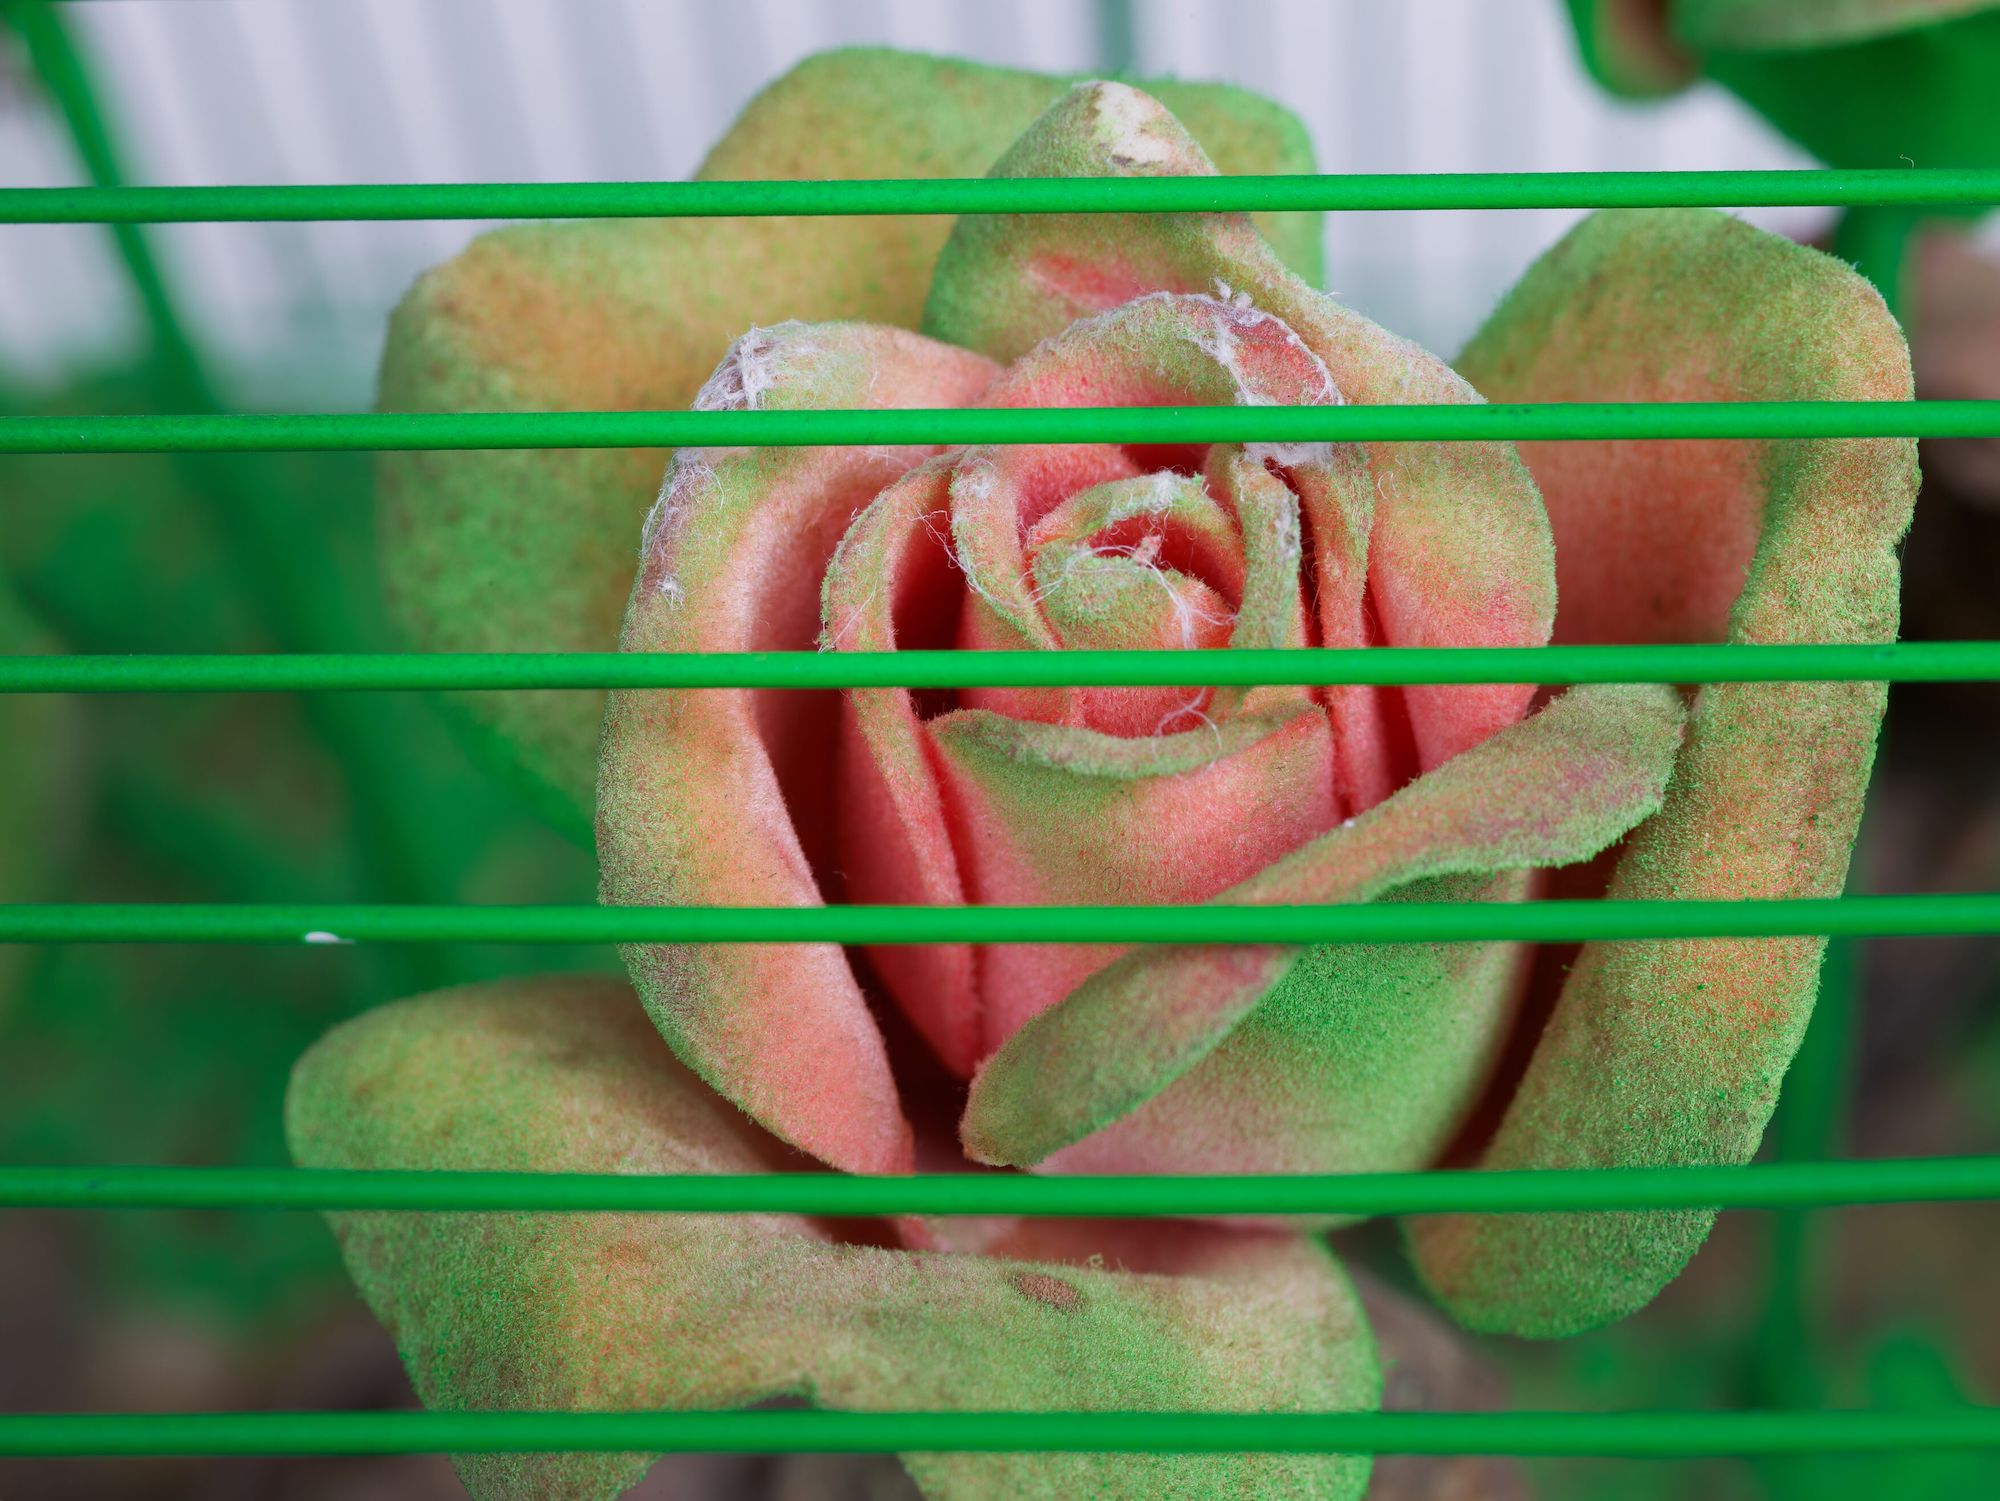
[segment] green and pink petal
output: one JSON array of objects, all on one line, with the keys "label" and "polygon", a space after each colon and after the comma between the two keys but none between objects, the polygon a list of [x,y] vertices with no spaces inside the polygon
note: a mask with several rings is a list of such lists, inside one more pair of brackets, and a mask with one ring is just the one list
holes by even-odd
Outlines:
[{"label": "green and pink petal", "polygon": [[[835,866],[830,812],[837,793],[829,747],[839,736],[840,703],[831,695],[736,690],[628,691],[611,696],[604,727],[597,841],[606,901],[653,905],[818,906]],[[786,1141],[850,1171],[907,1170],[910,1142],[878,1029],[843,950],[827,944],[629,946],[626,964],[662,1033],[701,1076]],[[622,644],[627,651],[712,652],[810,648],[818,636],[821,580],[853,515],[931,454],[930,449],[799,449],[680,451],[648,525]],[[787,325],[740,339],[710,384],[716,399],[783,407],[958,405],[988,385],[993,368],[980,357],[897,330],[859,325]]]},{"label": "green and pink petal", "polygon": [[[979,1160],[1076,1172],[1320,1172],[1414,1168],[1432,1161],[1478,1097],[1512,1014],[1517,952],[1505,945],[1335,945],[1327,947],[1168,945],[1134,950],[1017,1031],[976,1077],[961,1131],[968,1152]],[[1680,735],[1681,708],[1668,688],[1575,688],[1529,719],[1412,783],[1375,808],[1271,863],[1216,898],[1223,903],[1293,905],[1404,899],[1519,899],[1524,883],[1512,873],[1584,860],[1612,843],[1659,808]]]},{"label": "green and pink petal", "polygon": [[[1915,444],[1900,439],[1728,443],[1580,443],[1527,448],[1548,499],[1564,592],[1559,639],[1884,642],[1897,634],[1898,547],[1916,492]],[[1464,355],[1463,366],[1489,393],[1506,400],[1908,400],[1909,352],[1877,294],[1846,265],[1713,212],[1613,211],[1590,218],[1535,265]],[[1582,950],[1482,1165],[1509,1168],[1743,1163],[1756,1149],[1814,1002],[1823,939],[1595,943]],[[1843,888],[1886,696],[1883,683],[1721,683],[1700,688],[1664,808],[1625,844],[1606,894],[1635,900],[1835,897]],[[1713,1213],[1451,1217],[1414,1221],[1409,1234],[1421,1272],[1441,1300],[1469,1326],[1542,1336],[1569,1333],[1619,1318],[1653,1298],[1703,1242]]]},{"label": "green and pink petal", "polygon": [[[898,1250],[886,1224],[873,1234],[800,1216],[599,1214],[342,1214],[331,1217],[356,1284],[393,1336],[424,1403],[440,1411],[722,1409],[785,1399],[850,1410],[1108,1410],[1317,1411],[1373,1408],[1381,1390],[1373,1349],[1353,1288],[1324,1248],[1299,1237],[1089,1222],[970,1222],[958,1253]],[[658,1041],[626,986],[603,978],[557,977],[500,982],[397,1003],[338,1029],[300,1061],[287,1105],[288,1134],[299,1165],[317,1168],[627,1173],[756,1173],[799,1167],[799,1160],[706,1088]],[[904,1461],[925,1495],[962,1501],[1075,1498],[1359,1496],[1367,1484],[1366,1460],[1322,1455],[906,1454]],[[658,1456],[643,1454],[460,1456],[460,1475],[478,1498],[611,1498],[640,1480]]]},{"label": "green and pink petal", "polygon": [[[732,341],[750,327],[792,320],[862,320],[916,329],[932,265],[952,223],[944,217],[894,216],[629,219],[521,225],[492,232],[419,280],[391,318],[377,402],[386,411],[672,410],[688,407]],[[633,575],[632,540],[658,487],[664,450],[541,450],[384,454],[379,468],[384,586],[403,631],[419,649],[438,651],[600,651],[613,647]],[[753,98],[695,175],[706,180],[978,177],[1067,86],[1059,77],[877,49],[845,49],[808,58]],[[553,815],[580,830],[589,822],[601,693],[468,694],[458,700],[495,760],[539,790]],[[1278,105],[1232,86],[1161,80],[1152,86],[1229,170],[1254,173],[1312,171],[1311,149],[1301,124]],[[1259,220],[1290,266],[1312,277],[1321,264],[1318,215],[1277,214]]]}]

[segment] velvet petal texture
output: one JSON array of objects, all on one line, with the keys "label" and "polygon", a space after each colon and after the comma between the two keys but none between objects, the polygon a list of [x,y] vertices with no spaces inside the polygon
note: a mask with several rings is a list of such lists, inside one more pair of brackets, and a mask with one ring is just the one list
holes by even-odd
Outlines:
[{"label": "velvet petal texture", "polygon": [[[1903,440],[1526,444],[1555,528],[1563,602],[1557,639],[1595,641],[1884,642],[1897,634],[1897,545],[1908,523],[1917,481],[1914,444]],[[1605,212],[1585,222],[1532,268],[1467,351],[1460,364],[1496,400],[1907,400],[1912,392],[1907,347],[1876,293],[1844,264],[1709,211]],[[1745,1162],[1756,1149],[1813,1004],[1823,939],[1592,943],[1581,954],[1482,1165],[1521,1168]],[[1617,899],[1834,897],[1843,887],[1886,695],[1882,683],[1712,684],[1699,690],[1664,809],[1626,843],[1608,893]],[[1677,1273],[1708,1233],[1712,1212],[1430,1218],[1411,1222],[1410,1240],[1423,1276],[1446,1306],[1473,1328],[1550,1336],[1590,1328],[1642,1307]]]},{"label": "velvet petal texture", "polygon": [[[1338,1171],[1419,1167],[1433,1160],[1469,1108],[1509,1016],[1506,1007],[1483,1006],[1467,977],[1507,973],[1512,955],[1476,945],[1290,946],[1154,946],[1135,951],[1017,1032],[976,1078],[962,1131],[969,1152],[987,1161],[1085,1171]],[[1397,893],[1430,896],[1520,895],[1499,873],[1584,860],[1658,809],[1679,740],[1681,708],[1668,688],[1579,688],[1221,895],[1223,903],[1292,905],[1379,900]]]},{"label": "velvet petal texture", "polygon": [[[613,694],[604,725],[598,848],[606,901],[652,905],[819,905],[830,851],[825,847],[837,707],[823,694],[688,689]],[[696,1072],[786,1141],[851,1172],[908,1170],[911,1145],[880,1035],[844,953],[836,944],[628,946],[625,962],[660,1030]],[[647,527],[622,646],[631,651],[734,651],[812,647],[821,581],[842,532],[857,511],[931,452],[919,449],[795,449],[681,450]],[[978,356],[890,328],[835,325],[786,325],[739,339],[706,389],[714,402],[789,407],[964,405],[990,382],[993,367]]]},{"label": "velvet petal texture", "polygon": [[[1005,904],[1178,902],[1206,899],[1317,834],[1339,816],[1329,716],[1302,691],[1222,698],[1183,689],[969,690],[949,712],[919,715],[916,695],[886,688],[848,694],[838,788],[839,861],[854,900]],[[886,490],[850,526],[824,586],[824,642],[830,649],[895,649],[901,631],[928,626],[964,647],[1158,646],[1190,649],[1190,678],[1201,676],[1194,649],[1300,640],[1302,544],[1294,492],[1237,448],[1214,450],[1210,467],[1252,471],[1209,487],[1198,474],[1143,472],[1122,448],[1057,445],[968,451],[928,465]],[[1325,402],[1335,398],[1324,368],[1280,322],[1209,297],[1155,294],[1079,323],[1010,367],[980,399],[989,404]],[[1118,946],[963,945],[872,950],[876,971],[949,1069],[964,1077],[1017,1027],[1119,954]],[[1292,480],[1321,494],[1363,487],[1354,454],[1329,448],[1301,457]]]},{"label": "velvet petal texture", "polygon": [[[948,219],[896,216],[623,220],[522,225],[493,232],[420,280],[391,318],[378,399],[385,411],[685,409],[730,342],[749,327],[794,319],[862,319],[914,329]],[[380,467],[384,584],[408,637],[425,651],[609,650],[632,577],[632,543],[666,457],[660,450],[548,450],[385,454]],[[810,58],[758,94],[699,169],[700,179],[978,177],[1065,86],[1060,78],[896,52],[851,49]],[[463,705],[492,755],[542,791],[553,814],[580,828],[587,823],[601,695],[593,693],[467,695]],[[1155,87],[1222,164],[1246,174],[1313,170],[1305,130],[1278,105],[1232,87],[1161,80]],[[1320,259],[1318,215],[1261,219],[1288,266],[1316,278]]]},{"label": "velvet petal texture", "polygon": [[[848,1410],[1332,1410],[1373,1408],[1381,1390],[1372,1347],[1352,1286],[1322,1246],[1298,1237],[1076,1222],[974,1223],[986,1254],[919,1253],[854,1242],[826,1223],[787,1214],[351,1214],[330,1216],[357,1285],[395,1339],[422,1399],[436,1410],[730,1408],[784,1397]],[[555,977],[501,982],[395,1003],[335,1031],[299,1063],[288,1102],[288,1134],[298,1163],[317,1168],[633,1173],[761,1173],[798,1163],[679,1064],[650,1029],[627,987],[604,978]],[[1076,1498],[1357,1497],[1366,1488],[1367,1461],[1348,1457],[912,1454],[903,1459],[925,1495],[957,1501]],[[656,1457],[645,1454],[461,1456],[459,1472],[479,1500],[598,1501],[637,1483]]]},{"label": "velvet petal texture", "polygon": [[[1507,445],[1052,445],[979,447],[913,464],[913,456],[681,456],[649,536],[624,644],[645,651],[783,644],[825,561],[821,642],[827,649],[1183,647],[1197,686],[1201,650],[1274,645],[1534,645],[1546,639],[1554,606],[1551,537],[1532,479]],[[614,694],[606,728],[599,821],[607,900],[640,902],[1176,903],[1209,899],[1518,722],[1530,700],[1525,684],[1396,688],[969,689],[952,697],[868,689],[823,712],[781,696]],[[742,340],[701,399],[744,405],[1305,405],[1353,400],[1477,400],[1444,365],[1323,298],[1286,271],[1246,217],[963,220],[942,256],[928,316],[957,345],[907,343],[908,363],[888,364],[889,333],[793,324]],[[1281,1040],[1209,1075],[1264,1110],[1268,1156],[1367,1167],[1421,1161],[1481,1087],[1512,1005],[1514,964],[1504,949],[1313,955],[1263,1017]],[[626,957],[666,1038],[708,1082],[785,1140],[848,1170],[895,1170],[909,1154],[881,1046],[845,955],[826,945],[782,951],[635,947]],[[942,946],[872,951],[871,969],[948,1070],[961,1076],[1121,953],[1117,946]],[[1077,86],[1038,119],[996,171],[1040,175],[1215,171],[1192,137],[1157,101],[1121,83]],[[1376,1011],[1377,1053],[1427,1061],[1423,1121],[1400,1135],[1299,1146],[1328,1108],[1293,1060],[1315,1051],[1316,1013],[1360,1007],[1372,988],[1401,1002]],[[1220,1152],[1214,1102],[1122,1138],[1105,1163],[1193,1164]],[[1518,900],[1525,882],[1502,861],[1452,894]],[[857,363],[793,355],[862,338],[882,351]],[[767,557],[735,539],[797,535],[797,546]],[[996,375],[963,345],[1008,362]],[[924,386],[924,360],[953,376]],[[824,375],[853,366],[845,392]],[[756,580],[757,606],[732,604]]]},{"label": "velvet petal texture", "polygon": [[[1008,361],[1082,317],[1151,290],[1210,293],[1281,322],[1325,365],[1342,400],[1359,403],[1456,403],[1481,398],[1437,358],[1342,307],[1289,272],[1247,217],[1233,214],[976,216],[959,221],[940,256],[924,325],[935,336]],[[1345,490],[1329,496],[1302,485],[1306,527],[1312,534],[1320,645],[1536,645],[1545,643],[1555,603],[1549,532],[1534,485],[1510,444],[1368,444],[1364,511]],[[1048,110],[992,169],[997,177],[1207,175],[1217,170],[1192,135],[1160,102],[1125,84],[1080,85]],[[1408,720],[1373,734],[1407,732],[1422,770],[1433,767],[1522,716],[1532,692],[1526,685],[1477,685],[1402,689],[1398,713]],[[1381,697],[1372,689],[1327,695],[1336,723],[1359,735]],[[1398,785],[1385,768],[1356,759],[1363,807]],[[1284,445],[1251,445],[1251,454],[1279,463],[1301,455]]]},{"label": "velvet petal texture", "polygon": [[[1509,445],[1378,444],[1364,447],[1251,444],[1239,454],[1210,453],[1205,470],[1212,490],[1230,498],[1245,540],[1282,536],[1290,522],[1274,490],[1291,490],[1309,609],[1302,618],[1288,596],[1244,588],[1245,637],[1268,644],[1533,645],[1546,641],[1554,608],[1553,553],[1535,484]],[[1279,326],[1321,365],[1341,401],[1475,402],[1477,394],[1438,360],[1342,308],[1289,273],[1242,215],[1187,214],[1158,216],[986,216],[960,221],[940,258],[925,321],[930,332],[1004,360],[1038,361],[1095,317],[1134,298],[1208,294],[1238,316],[1209,340],[1211,358],[1248,376],[1257,366],[1252,327]],[[1420,950],[1353,956],[1343,965],[1322,955],[1296,969],[1287,1004],[1265,1011],[1276,1032],[1231,1079],[1228,1098],[1203,1099],[1185,1116],[1163,1107],[1112,1140],[1077,1149],[1096,1167],[1186,1168],[1328,1162],[1327,1132],[1305,1143],[1330,1112],[1325,1089],[1271,1059],[1313,1050],[1300,1036],[1324,1035],[1327,1012],[1371,1012],[1381,1055],[1416,1055],[1442,1036],[1425,1073],[1426,1125],[1406,1132],[1392,1158],[1404,1163],[1436,1144],[1481,1084],[1512,1004],[1512,964],[1495,952]],[[1523,684],[1316,690],[1332,731],[1336,813],[1350,818],[1520,720],[1531,694]],[[1215,170],[1197,143],[1160,103],[1121,83],[1081,85],[1052,107],[995,166],[994,176],[1201,175]],[[1043,1010],[1066,985],[1011,984],[981,999],[986,1014],[1024,994],[1016,1022]],[[1452,890],[1455,895],[1518,899],[1524,888],[1512,875]],[[1347,1166],[1386,1166],[1368,1151],[1387,1136],[1342,1146]],[[973,811],[988,806],[981,784],[948,783]],[[1107,1075],[1120,1072],[1119,1058],[1093,1061]],[[1211,1077],[1187,1088],[1191,1104]],[[1242,1129],[1218,1124],[1233,1111]],[[1021,381],[1040,400],[1052,393]],[[1079,964],[1063,981],[1086,979]]]}]

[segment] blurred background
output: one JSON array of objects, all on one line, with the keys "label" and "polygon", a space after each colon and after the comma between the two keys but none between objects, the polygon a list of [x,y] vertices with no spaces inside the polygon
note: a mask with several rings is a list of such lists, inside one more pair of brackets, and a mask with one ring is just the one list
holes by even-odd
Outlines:
[{"label": "blurred background", "polygon": [[[988,0],[731,0],[0,0],[0,184],[26,187],[114,179],[156,184],[677,178],[687,174],[753,91],[805,54],[835,45],[882,44],[1052,72],[1226,79],[1278,98],[1307,124],[1323,170],[1363,172],[1797,167],[1815,160],[1728,92],[1703,81],[1660,102],[1622,103],[1591,82],[1560,0]],[[592,862],[485,771],[421,696],[166,697],[0,703],[0,900],[588,902]],[[1402,1379],[1407,1401],[1532,1407],[1931,1404],[2000,1397],[1999,1221],[1989,1205],[1782,1216],[1734,1215],[1666,1298],[1624,1326],[1552,1347],[1426,1334]],[[283,1164],[280,1105],[291,1060],[340,1017],[417,989],[542,966],[614,967],[609,951],[75,948],[0,953],[0,1158],[13,1162]],[[119,238],[98,227],[0,228],[0,413],[362,409],[369,405],[386,314],[414,277],[486,227],[467,223],[171,226]],[[370,650],[394,646],[375,597],[367,459],[360,455],[0,458],[0,651]],[[0,1410],[356,1407],[410,1400],[387,1340],[354,1301],[327,1232],[305,1214],[0,1215]],[[2000,1151],[2000,1032],[1992,945],[1938,940],[1841,950],[1769,1148],[1792,1156]],[[1857,883],[1882,890],[2000,888],[2000,690],[1937,687],[1896,690]],[[1330,215],[1329,286],[1365,314],[1450,356],[1572,213]],[[1398,1496],[1961,1497],[2000,1494],[2000,1476],[1974,1456],[1918,1456],[1834,1464],[1539,1463],[1521,1470],[1404,1467]],[[1990,450],[1936,448],[1907,559],[1908,633],[1941,638],[2000,636],[2000,488]],[[458,1493],[443,1461],[0,1465],[0,1497],[428,1497]],[[1954,347],[1959,394],[2000,396],[2000,296]],[[833,1495],[826,1476],[737,1465],[731,1485]],[[1364,1229],[1344,1248],[1392,1285],[1401,1277],[1391,1238]],[[1831,214],[1792,209],[1746,215],[1778,232],[1824,240]],[[724,1495],[717,1471],[658,1476],[659,1495]]]},{"label": "blurred background", "polygon": [[[1189,0],[1102,6],[1081,0],[980,4],[911,0],[735,0],[727,5],[629,0],[102,0],[62,7],[93,68],[132,180],[151,184],[684,178],[758,86],[813,51],[853,43],[882,44],[1055,73],[1137,72],[1234,81],[1283,101],[1307,124],[1324,171],[1795,167],[1812,163],[1722,91],[1704,88],[1640,112],[1614,103],[1584,76],[1558,0],[1415,0],[1399,4]],[[366,407],[386,312],[421,269],[451,255],[485,225],[461,223],[170,226],[157,232],[160,253],[232,405]],[[1455,350],[1531,257],[1575,214],[1425,214],[1331,216],[1327,232],[1334,288],[1370,316],[1439,350]],[[145,330],[101,232],[81,228],[12,229],[0,244],[0,341],[14,380],[46,382],[134,351]],[[80,167],[64,128],[17,54],[0,89],[0,159],[13,186],[76,182]],[[1797,209],[1757,218],[1786,229],[1824,224],[1825,214]]]}]

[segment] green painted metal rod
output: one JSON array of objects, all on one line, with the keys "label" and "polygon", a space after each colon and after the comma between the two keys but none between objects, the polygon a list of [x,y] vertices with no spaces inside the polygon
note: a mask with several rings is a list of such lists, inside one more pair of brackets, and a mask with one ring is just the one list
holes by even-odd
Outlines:
[{"label": "green painted metal rod", "polygon": [[1882,438],[2000,437],[2000,399],[1959,401],[1590,403],[988,409],[239,414],[108,415],[0,418],[0,454],[57,453],[484,450],[488,449],[713,446],[845,446],[1088,443],[1151,444],[1237,442]]},{"label": "green painted metal rod", "polygon": [[0,904],[0,943],[348,944],[373,943],[585,944],[600,943],[824,943],[880,945],[947,943],[1292,943],[1547,942],[1824,935],[1862,937],[2000,934],[2000,892],[1740,901],[1653,900],[1361,903],[1324,905],[675,907],[165,904]]},{"label": "green painted metal rod", "polygon": [[1430,210],[1712,206],[1716,207],[2000,204],[2000,169],[1962,168],[1504,173],[1293,174],[1264,176],[802,180],[784,181],[202,185],[101,188],[13,188],[0,190],[0,224],[487,219],[587,217],[706,217],[1362,210]]},{"label": "green painted metal rod", "polygon": [[1911,1411],[1599,1412],[953,1412],[735,1411],[657,1412],[393,1412],[12,1414],[0,1416],[0,1455],[19,1457],[147,1457],[577,1452],[598,1451],[768,1453],[1011,1452],[1484,1454],[1662,1459],[1816,1453],[1843,1454],[2000,1448],[2000,1409],[1974,1407]]},{"label": "green painted metal rod", "polygon": [[863,1217],[902,1214],[1142,1217],[1210,1215],[1529,1213],[1690,1209],[1771,1209],[2000,1200],[2000,1156],[1589,1169],[1411,1171],[1331,1175],[1059,1176],[1004,1173],[857,1176],[830,1172],[702,1175],[254,1168],[0,1166],[0,1208],[87,1210],[276,1210],[328,1212],[773,1213]]},{"label": "green painted metal rod", "polygon": [[1708,644],[1544,647],[1231,649],[1201,653],[1167,650],[658,653],[444,653],[0,656],[0,693],[247,692],[638,689],[796,689],[1104,686],[1256,685],[1696,682],[1861,680],[1903,682],[2000,682],[2000,640],[1882,644]]}]

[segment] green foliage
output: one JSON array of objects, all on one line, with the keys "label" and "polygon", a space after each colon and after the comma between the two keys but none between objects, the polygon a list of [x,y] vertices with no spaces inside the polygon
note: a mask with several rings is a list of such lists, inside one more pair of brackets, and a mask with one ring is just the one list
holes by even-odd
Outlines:
[{"label": "green foliage", "polygon": [[[122,901],[590,901],[594,881],[588,857],[474,767],[433,702],[417,695],[352,695],[330,719],[328,698],[115,695],[77,700],[70,817],[42,852],[40,899]],[[332,1023],[417,987],[508,972],[518,955],[386,948],[72,947],[28,952],[12,1006],[0,1012],[0,1153],[13,1161],[283,1164],[281,1104],[291,1062]],[[72,651],[372,650],[393,647],[374,600],[368,461],[347,454],[187,461],[148,456],[12,458],[0,465],[0,551],[9,584],[44,633]],[[228,1216],[96,1216],[85,1222],[108,1298],[197,1304],[244,1326],[345,1293],[332,1246],[319,1222],[303,1215]],[[45,413],[141,412],[161,405],[151,371],[132,368],[81,382],[32,406]],[[309,606],[272,600],[274,570],[259,541],[281,538],[320,594]],[[372,781],[342,752],[360,730],[375,738],[387,775]],[[553,966],[608,965],[609,954],[581,949],[537,956]]]}]

